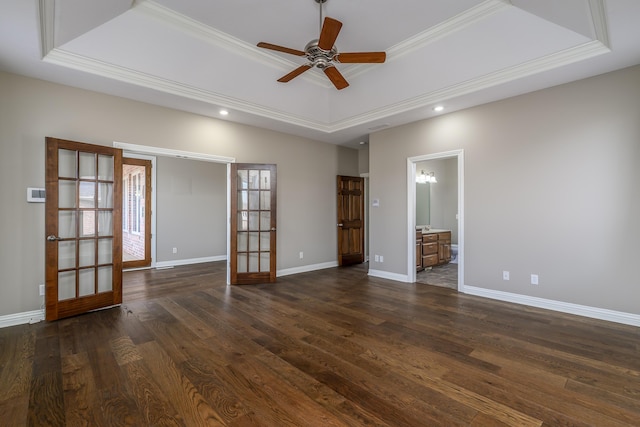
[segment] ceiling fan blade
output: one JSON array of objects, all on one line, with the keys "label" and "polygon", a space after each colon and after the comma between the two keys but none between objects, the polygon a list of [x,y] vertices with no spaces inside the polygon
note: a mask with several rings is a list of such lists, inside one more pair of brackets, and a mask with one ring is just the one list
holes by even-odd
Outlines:
[{"label": "ceiling fan blade", "polygon": [[338,90],[344,89],[350,85],[336,67],[331,66],[324,69],[324,72]]},{"label": "ceiling fan blade", "polygon": [[298,56],[304,56],[307,54],[303,51],[302,51],[285,47],[273,44],[262,42],[261,42],[257,44],[258,47],[272,50],[286,53]]},{"label": "ceiling fan blade", "polygon": [[324,50],[331,50],[333,47],[340,31],[342,26],[341,22],[329,17],[325,17],[318,43],[318,47]]},{"label": "ceiling fan blade", "polygon": [[311,65],[307,64],[306,64],[297,68],[291,72],[277,80],[278,82],[282,82],[284,83],[288,82],[299,75],[303,73],[311,68]]},{"label": "ceiling fan blade", "polygon": [[386,52],[356,52],[354,53],[339,53],[336,58],[337,61],[341,63],[384,63],[386,59]]}]

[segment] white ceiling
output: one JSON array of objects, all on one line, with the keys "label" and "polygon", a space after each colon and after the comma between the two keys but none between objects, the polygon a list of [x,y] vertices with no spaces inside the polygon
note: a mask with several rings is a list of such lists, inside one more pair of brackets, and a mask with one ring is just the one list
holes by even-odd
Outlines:
[{"label": "white ceiling", "polygon": [[281,131],[330,143],[356,147],[359,141],[366,141],[372,131],[434,116],[433,106],[445,105],[445,113],[618,69],[640,63],[640,0],[337,0],[327,0],[323,13],[344,23],[335,45],[340,52],[386,51],[388,60],[383,64],[337,64],[351,86],[338,92],[320,70],[311,70],[288,83],[277,83],[277,79],[305,62],[304,58],[255,47],[261,41],[302,50],[309,41],[318,37],[320,24],[319,7],[315,0],[144,0],[0,0],[0,69],[24,75],[219,118],[220,107],[231,111],[224,119]]}]

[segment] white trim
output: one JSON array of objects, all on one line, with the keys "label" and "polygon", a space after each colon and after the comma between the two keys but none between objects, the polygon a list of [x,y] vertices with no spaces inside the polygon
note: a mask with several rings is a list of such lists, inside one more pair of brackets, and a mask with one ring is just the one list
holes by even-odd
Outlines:
[{"label": "white trim", "polygon": [[604,0],[589,0],[589,7],[591,12],[593,27],[594,25],[595,38],[601,42],[604,45],[610,48],[609,30],[608,28]]},{"label": "white trim", "polygon": [[132,144],[123,142],[113,141],[113,147],[121,149],[125,151],[136,153],[174,157],[185,159],[205,161],[217,163],[235,163],[235,157],[230,157],[208,154],[187,151],[170,149],[142,145]]},{"label": "white trim", "polygon": [[226,284],[230,286],[231,280],[231,266],[230,262],[231,254],[231,226],[230,228],[231,220],[231,164],[228,162],[226,172],[227,176],[226,183],[226,221],[226,252],[227,256],[226,271]]},{"label": "white trim", "polygon": [[470,286],[463,286],[461,292],[472,295],[539,308],[602,320],[634,326],[640,327],[640,315],[581,305],[518,294]]},{"label": "white trim", "polygon": [[337,267],[339,262],[335,261],[328,262],[308,265],[279,270],[278,269],[275,276],[279,277],[291,275],[319,270],[336,267]]},{"label": "white trim", "polygon": [[202,263],[221,261],[227,260],[227,255],[217,255],[219,256],[214,256],[198,258],[187,259],[164,261],[156,262],[155,268],[164,268],[178,266],[195,264]]},{"label": "white trim", "polygon": [[32,323],[36,323],[45,320],[45,314],[44,310],[35,310],[27,312],[16,313],[8,315],[0,316],[0,328],[3,328],[23,324]]},{"label": "white trim", "polygon": [[41,53],[41,57],[44,58],[49,52],[55,48],[55,1],[39,0],[39,21],[40,25]]},{"label": "white trim", "polygon": [[459,149],[450,151],[411,157],[407,158],[407,252],[408,256],[407,263],[407,274],[408,280],[413,284],[416,280],[416,271],[415,261],[416,259],[415,246],[416,221],[415,190],[416,163],[424,161],[452,158],[457,158],[458,190],[457,189],[458,209],[458,277],[457,290],[464,288],[464,149]]},{"label": "white trim", "polygon": [[[409,283],[413,283],[407,275],[399,274],[380,270],[368,269],[368,275],[374,277],[386,279],[400,282]],[[415,265],[414,268],[415,270]]]}]

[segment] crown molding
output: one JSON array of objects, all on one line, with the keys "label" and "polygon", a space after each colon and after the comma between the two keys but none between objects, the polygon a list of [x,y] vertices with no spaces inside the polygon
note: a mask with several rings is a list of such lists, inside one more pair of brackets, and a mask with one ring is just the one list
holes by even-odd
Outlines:
[{"label": "crown molding", "polygon": [[39,15],[41,49],[41,57],[44,58],[49,52],[55,48],[55,1],[39,0],[39,5],[38,9]]},{"label": "crown molding", "polygon": [[[236,98],[209,91],[76,54],[54,47],[54,10],[51,1],[39,0],[41,33],[44,54],[43,61],[162,92],[275,120],[328,134],[388,117],[458,97],[610,52],[604,0],[589,0],[594,29],[597,39],[592,41],[510,67],[454,85],[331,123],[326,123],[297,116],[293,114]],[[297,64],[280,58],[254,46],[177,13],[150,0],[134,4],[135,10],[162,20],[208,42],[269,65],[289,69]],[[488,0],[441,24],[395,46],[390,51],[391,61],[402,56],[509,7],[514,7],[509,0]],[[329,87],[324,77],[318,73],[306,73],[308,79],[322,81],[321,85]],[[344,72],[344,76],[353,76],[364,71],[357,64]],[[361,64],[368,69],[376,65]]]},{"label": "crown molding", "polygon": [[366,113],[348,119],[333,123],[332,131],[341,130],[376,120],[449,100],[454,98],[513,81],[522,78],[604,54],[610,52],[610,49],[599,41],[595,40],[590,42],[510,67],[473,79],[394,104],[370,111]]},{"label": "crown molding", "polygon": [[331,132],[331,127],[320,122],[306,119],[268,107],[212,92],[203,90],[195,87],[116,65],[90,58],[63,50],[55,47],[43,60],[48,63],[58,65],[123,82],[198,101],[260,116],[323,132]]},{"label": "crown molding", "polygon": [[609,48],[611,48],[609,36],[609,31],[607,23],[606,12],[604,0],[589,0],[589,6],[591,13],[593,26],[596,40],[600,41],[604,45]]},{"label": "crown molding", "polygon": [[[135,6],[135,10],[160,21],[205,42],[232,52],[279,70],[283,73],[288,73],[291,69],[299,67],[300,64],[277,55],[271,54],[264,50],[221,31],[174,11],[152,0],[148,0]],[[322,87],[330,87],[323,75],[316,73],[306,73],[301,77]]]},{"label": "crown molding", "polygon": [[[416,50],[461,30],[490,16],[513,6],[509,0],[486,0],[486,1],[434,26],[403,41],[393,46],[387,50],[387,63],[398,59]],[[344,71],[345,78],[354,78],[371,69],[373,65],[365,64],[358,64],[351,66]]]}]

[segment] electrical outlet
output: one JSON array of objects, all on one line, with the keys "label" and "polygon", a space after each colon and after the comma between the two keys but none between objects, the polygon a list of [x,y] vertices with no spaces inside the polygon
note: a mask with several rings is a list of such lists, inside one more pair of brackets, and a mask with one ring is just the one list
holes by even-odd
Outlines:
[{"label": "electrical outlet", "polygon": [[539,281],[537,280],[539,279],[537,274],[531,274],[531,284],[534,285],[538,285]]},{"label": "electrical outlet", "polygon": [[172,251],[173,251],[173,254],[177,254],[178,250],[175,246]]},{"label": "electrical outlet", "polygon": [[40,284],[39,287],[39,294],[40,296],[44,296],[45,294],[45,286],[44,284]]},{"label": "electrical outlet", "polygon": [[302,251],[300,251],[299,254],[299,258],[302,259],[303,259],[304,255]]},{"label": "electrical outlet", "polygon": [[509,271],[503,271],[503,280],[507,281],[510,280],[510,275]]},{"label": "electrical outlet", "polygon": [[376,262],[380,262],[380,256],[376,254],[374,257],[374,261]]},{"label": "electrical outlet", "polygon": [[381,254],[379,258],[380,259],[380,263],[383,263],[384,262],[384,258]]}]

